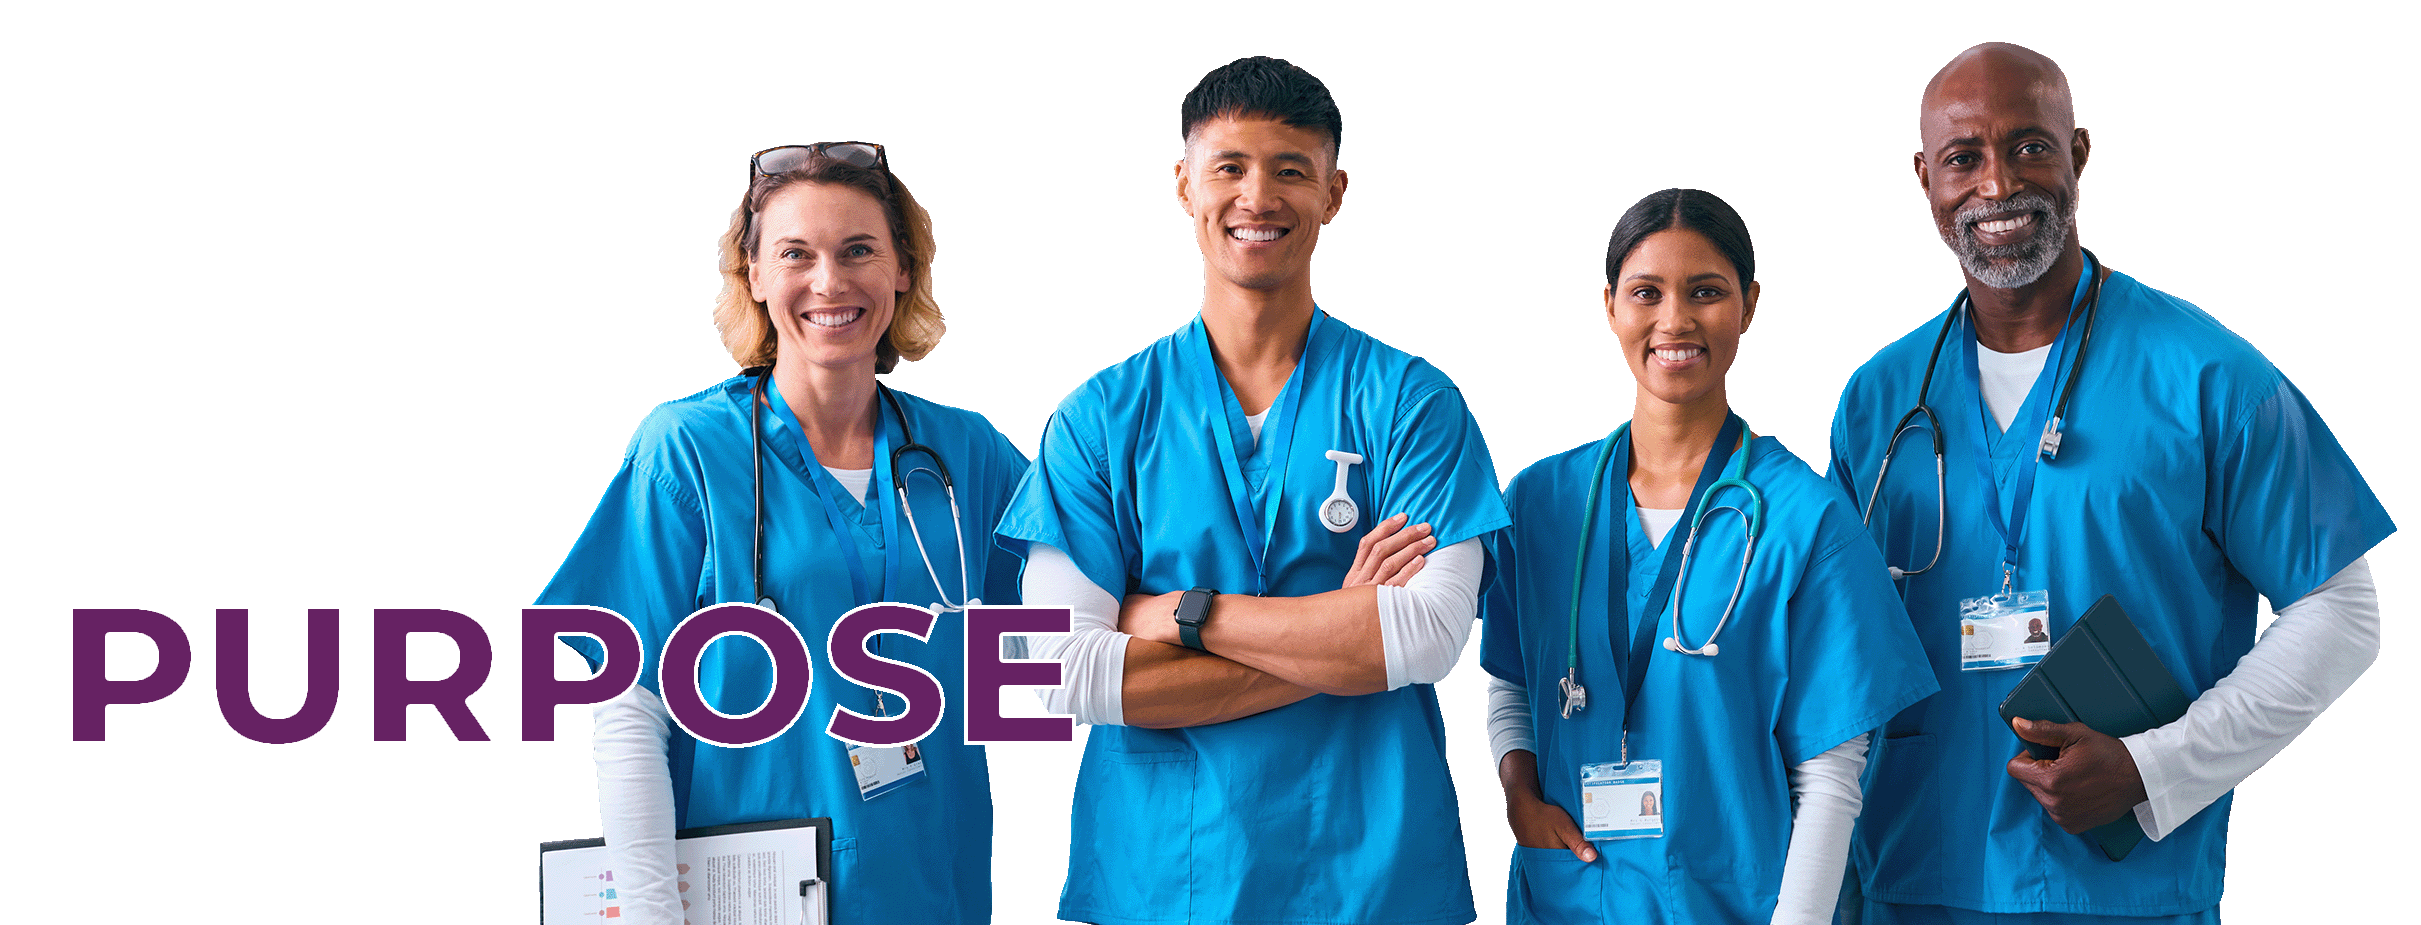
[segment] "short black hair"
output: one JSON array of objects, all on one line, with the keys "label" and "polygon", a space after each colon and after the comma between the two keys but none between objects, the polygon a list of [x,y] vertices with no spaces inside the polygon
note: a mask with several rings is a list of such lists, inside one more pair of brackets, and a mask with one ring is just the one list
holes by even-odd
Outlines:
[{"label": "short black hair", "polygon": [[1754,280],[1753,246],[1745,222],[1733,208],[1714,194],[1694,189],[1670,188],[1645,196],[1622,215],[1611,234],[1606,257],[1606,274],[1609,285],[1618,284],[1621,264],[1647,236],[1678,226],[1702,235],[1734,265],[1744,291]]},{"label": "short black hair", "polygon": [[1317,77],[1285,60],[1262,56],[1240,58],[1209,72],[1186,96],[1181,106],[1181,138],[1188,139],[1200,124],[1222,117],[1258,117],[1276,120],[1292,127],[1316,129],[1327,133],[1332,162],[1341,141],[1341,113],[1327,88]]}]

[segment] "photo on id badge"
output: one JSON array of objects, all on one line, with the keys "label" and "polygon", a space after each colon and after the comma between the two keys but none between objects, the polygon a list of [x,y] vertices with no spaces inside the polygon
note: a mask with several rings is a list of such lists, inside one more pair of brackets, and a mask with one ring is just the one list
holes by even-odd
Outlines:
[{"label": "photo on id badge", "polygon": [[852,770],[863,800],[870,800],[922,779],[926,772],[918,745],[882,748],[863,746],[851,746],[849,753]]},{"label": "photo on id badge", "polygon": [[2052,645],[2048,629],[2048,591],[2038,590],[1971,598],[1960,601],[1961,665],[1963,671],[1994,670],[2029,666],[2041,660]]},{"label": "photo on id badge", "polygon": [[1661,760],[1634,760],[1627,763],[1603,763],[1583,766],[1581,779],[1582,825],[1584,838],[1593,841],[1662,837]]}]

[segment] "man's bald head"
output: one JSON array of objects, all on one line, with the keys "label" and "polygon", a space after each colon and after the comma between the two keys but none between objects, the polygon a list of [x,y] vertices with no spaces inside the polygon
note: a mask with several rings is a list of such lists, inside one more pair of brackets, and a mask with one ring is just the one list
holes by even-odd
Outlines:
[{"label": "man's bald head", "polygon": [[2047,119],[2057,123],[2045,127],[2064,134],[2076,126],[2070,87],[2063,71],[2052,59],[2025,47],[2009,43],[1991,42],[1973,46],[1951,59],[1930,80],[1921,99],[1920,132],[1929,139],[1936,112],[1946,108],[1976,105],[1978,101],[2022,95]]}]

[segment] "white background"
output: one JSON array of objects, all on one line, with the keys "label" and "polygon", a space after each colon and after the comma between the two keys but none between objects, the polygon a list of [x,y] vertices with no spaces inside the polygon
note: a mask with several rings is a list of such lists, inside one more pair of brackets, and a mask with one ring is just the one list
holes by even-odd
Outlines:
[{"label": "white background", "polygon": [[[1200,263],[1171,191],[1179,99],[1206,70],[1244,53],[1286,56],[1324,78],[1343,107],[1350,191],[1315,263],[1319,299],[1340,317],[1456,376],[1490,440],[1500,475],[1603,433],[1627,411],[1631,389],[1597,304],[1605,235],[1624,206],[1676,184],[1719,192],[1755,231],[1765,298],[1731,381],[1742,414],[1820,466],[1838,386],[1871,351],[1940,310],[1959,284],[1910,173],[1918,92],[1936,66],[1977,40],[2018,40],[2062,62],[2097,146],[2082,182],[2084,240],[2117,267],[2202,306],[2268,353],[2323,412],[2393,514],[2415,524],[2408,392],[2413,128],[2407,27],[2300,4],[2232,14],[2201,4],[2121,15],[2014,5],[1843,12],[1688,3],[1682,12],[1188,5],[1160,12],[787,3],[703,12],[582,3],[499,11],[483,5],[190,5],[12,12],[0,59],[7,99],[0,372],[13,422],[0,559],[15,636],[5,694],[18,708],[0,813],[16,920],[137,921],[182,911],[255,921],[529,921],[535,842],[597,831],[584,708],[563,708],[560,742],[518,742],[518,610],[553,573],[647,408],[730,374],[710,324],[715,239],[740,194],[747,152],[782,142],[877,139],[936,217],[947,341],[891,378],[900,388],[981,411],[1030,454],[1048,410],[1083,377],[1181,324],[1198,303]],[[2409,769],[2421,654],[2404,628],[2416,610],[2413,546],[2400,534],[2371,555],[2387,617],[2386,653],[2345,699],[2239,794],[2225,911],[2234,922],[2358,920],[2401,907],[2421,819]],[[461,743],[418,707],[406,743],[371,742],[369,614],[374,607],[453,608],[486,624],[499,662],[473,706],[494,742]],[[139,607],[174,616],[195,639],[195,674],[165,702],[110,709],[108,743],[70,742],[68,628],[76,607]],[[995,749],[997,919],[1047,920],[1061,881],[1075,744]],[[211,695],[212,613],[251,609],[257,702],[273,715],[300,704],[303,610],[343,609],[343,694],[330,728],[299,745],[260,746],[229,730]],[[1441,688],[1481,921],[1499,919],[1509,840],[1481,729],[1482,676],[1471,657]],[[413,650],[416,677],[441,676],[453,656],[437,644]],[[118,678],[144,674],[151,658],[135,643],[111,660]]]}]

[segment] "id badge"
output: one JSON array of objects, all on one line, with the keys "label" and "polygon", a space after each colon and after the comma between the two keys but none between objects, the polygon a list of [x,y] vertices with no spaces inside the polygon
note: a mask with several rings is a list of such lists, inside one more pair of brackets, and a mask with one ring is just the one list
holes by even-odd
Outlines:
[{"label": "id badge", "polygon": [[870,800],[923,779],[927,770],[918,745],[910,744],[905,746],[882,748],[852,745],[848,750],[853,772],[862,800]]},{"label": "id badge", "polygon": [[1626,764],[1605,763],[1585,765],[1581,768],[1582,829],[1585,839],[1596,841],[1662,837],[1663,833],[1660,760],[1633,760]]},{"label": "id badge", "polygon": [[1961,667],[1963,671],[1995,670],[2028,666],[2040,661],[2050,650],[2048,591],[2035,590],[1964,599],[1960,603]]}]

